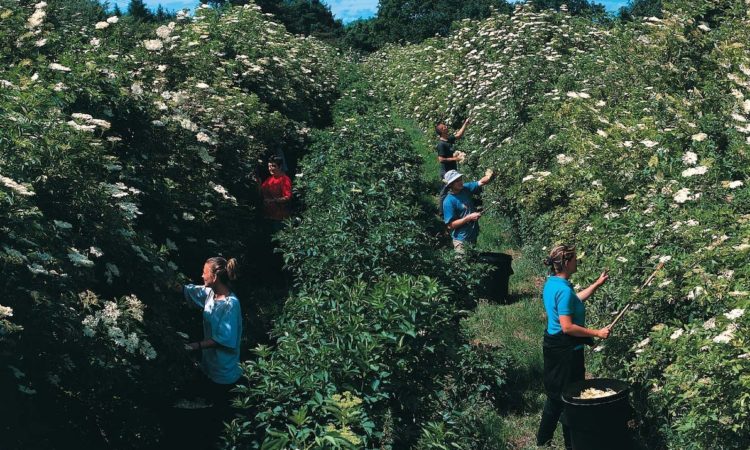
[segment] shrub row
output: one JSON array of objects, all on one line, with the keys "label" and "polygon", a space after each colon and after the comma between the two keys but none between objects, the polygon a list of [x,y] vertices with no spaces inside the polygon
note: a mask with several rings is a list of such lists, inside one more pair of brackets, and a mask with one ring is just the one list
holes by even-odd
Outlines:
[{"label": "shrub row", "polygon": [[[234,420],[226,436],[231,447],[290,448],[325,446],[348,448],[406,448],[417,443],[422,431],[451,416],[461,400],[466,411],[499,397],[508,360],[495,351],[468,347],[458,334],[457,313],[471,293],[454,293],[445,288],[467,284],[471,268],[438,250],[425,231],[431,219],[420,202],[426,189],[421,179],[421,162],[405,131],[396,127],[375,93],[354,74],[336,107],[335,126],[318,132],[296,180],[304,211],[301,218],[281,234],[279,241],[287,267],[293,274],[299,291],[289,299],[273,330],[274,346],[255,349],[256,358],[244,364],[246,384],[239,388],[237,403],[252,412],[246,420]],[[467,426],[452,439],[461,448],[471,448],[481,437],[468,439]],[[348,394],[352,400],[343,407],[340,400]]]}]

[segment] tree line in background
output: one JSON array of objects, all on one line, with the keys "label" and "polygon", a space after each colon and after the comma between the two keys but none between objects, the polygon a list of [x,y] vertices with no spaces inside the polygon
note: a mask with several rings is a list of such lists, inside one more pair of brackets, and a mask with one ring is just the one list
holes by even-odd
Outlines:
[{"label": "tree line in background", "polygon": [[[266,13],[274,14],[273,20],[282,23],[290,33],[316,37],[336,46],[368,53],[378,50],[388,43],[417,43],[436,35],[447,36],[454,21],[465,19],[481,19],[489,17],[493,10],[505,14],[511,14],[514,6],[506,0],[379,0],[377,16],[371,18],[357,20],[347,24],[334,17],[329,7],[322,0],[255,0],[256,4]],[[560,9],[564,4],[571,15],[588,17],[598,21],[618,19],[627,21],[640,17],[661,16],[661,0],[632,0],[614,16],[608,15],[602,4],[586,0],[530,0],[537,9]],[[142,0],[131,0],[124,12],[115,4],[114,15],[128,15],[143,21],[156,22],[173,19],[175,13],[164,9],[160,4],[154,12],[150,10]],[[250,0],[207,0],[203,2],[214,6],[247,4]]]}]

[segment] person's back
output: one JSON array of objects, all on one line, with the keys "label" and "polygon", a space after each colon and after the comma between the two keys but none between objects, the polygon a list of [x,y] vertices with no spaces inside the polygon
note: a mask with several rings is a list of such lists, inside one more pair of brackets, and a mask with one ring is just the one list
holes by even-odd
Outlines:
[{"label": "person's back", "polygon": [[209,295],[204,307],[204,317],[208,320],[204,320],[204,335],[209,336],[220,345],[204,349],[202,356],[201,365],[204,372],[214,383],[225,384],[235,383],[241,376],[241,370],[239,365],[240,357],[240,341],[242,333],[242,317],[240,303],[233,291],[224,300],[215,300],[213,295]]}]

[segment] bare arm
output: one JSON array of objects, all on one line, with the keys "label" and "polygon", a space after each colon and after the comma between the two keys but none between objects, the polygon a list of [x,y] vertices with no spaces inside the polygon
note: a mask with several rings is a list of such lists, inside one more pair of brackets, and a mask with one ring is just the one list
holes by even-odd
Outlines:
[{"label": "bare arm", "polygon": [[598,288],[602,286],[609,278],[608,274],[608,270],[604,270],[601,274],[599,278],[587,288],[576,294],[581,301],[584,301],[594,294]]},{"label": "bare arm", "polygon": [[478,182],[480,186],[483,186],[489,183],[494,177],[494,171],[491,169],[487,169],[485,173],[485,176],[481,178]]},{"label": "bare arm", "polygon": [[609,328],[604,328],[597,330],[587,328],[574,324],[570,315],[560,315],[559,318],[561,327],[564,334],[577,337],[595,337],[605,339],[609,337],[610,332]]},{"label": "bare arm", "polygon": [[458,161],[461,159],[458,157],[446,157],[438,156],[438,161],[442,163],[443,162],[449,162]]},{"label": "bare arm", "polygon": [[477,221],[481,217],[481,213],[477,212],[469,214],[463,218],[454,220],[447,224],[448,229],[453,230],[459,228],[468,223],[473,221]]},{"label": "bare arm", "polygon": [[470,122],[470,119],[467,118],[464,122],[462,126],[454,135],[456,139],[458,139],[462,138],[463,134],[464,134],[467,127]]},{"label": "bare arm", "polygon": [[200,341],[187,344],[188,347],[192,350],[198,350],[219,346],[218,342],[217,344],[213,339],[208,339],[206,340]]}]

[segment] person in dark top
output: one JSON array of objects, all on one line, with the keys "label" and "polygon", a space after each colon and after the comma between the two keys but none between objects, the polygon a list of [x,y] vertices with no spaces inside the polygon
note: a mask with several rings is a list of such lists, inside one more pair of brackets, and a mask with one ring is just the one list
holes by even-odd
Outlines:
[{"label": "person in dark top", "polygon": [[450,135],[447,125],[443,122],[439,122],[435,128],[436,134],[440,137],[436,147],[438,158],[440,165],[440,180],[444,178],[446,172],[450,170],[457,170],[457,163],[460,158],[454,155],[453,145],[457,139],[461,139],[470,121],[467,117],[462,126],[454,135]]}]

